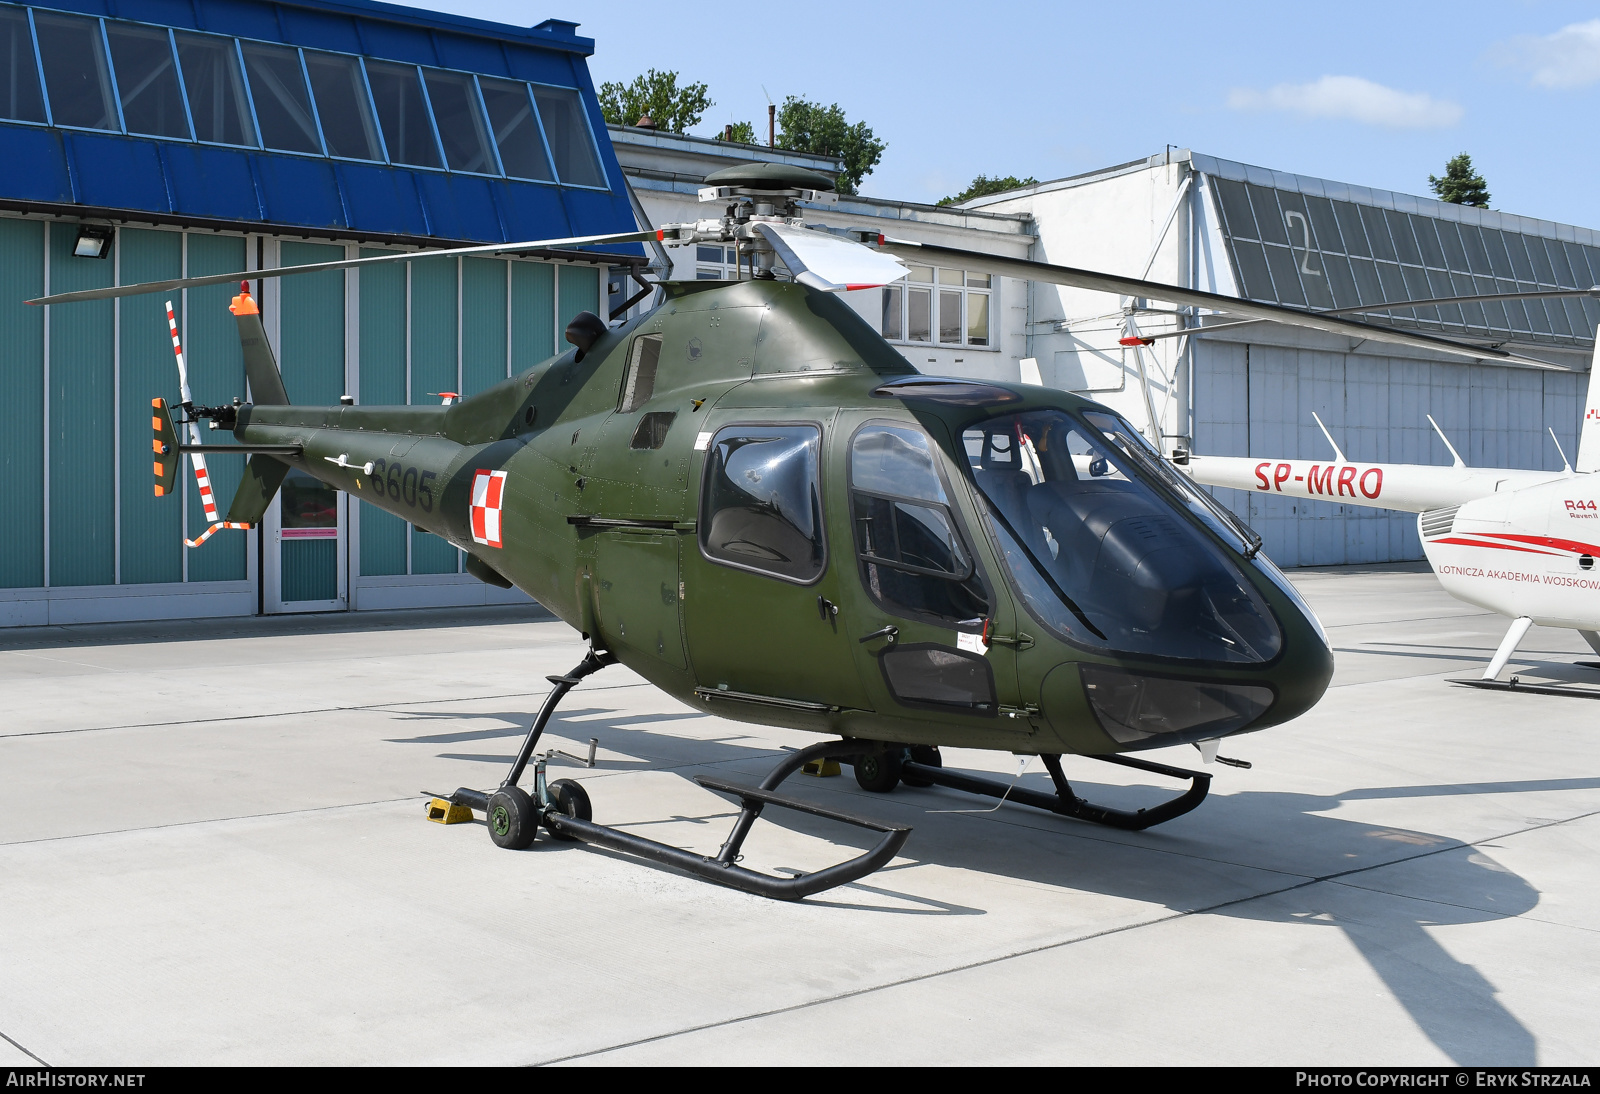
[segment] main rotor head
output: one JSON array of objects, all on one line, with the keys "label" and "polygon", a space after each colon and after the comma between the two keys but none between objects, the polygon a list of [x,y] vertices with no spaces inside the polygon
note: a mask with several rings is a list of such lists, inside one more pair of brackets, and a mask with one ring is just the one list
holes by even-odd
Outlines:
[{"label": "main rotor head", "polygon": [[835,204],[838,196],[835,182],[824,174],[794,165],[767,163],[746,163],[722,169],[707,175],[698,193],[700,202],[726,202],[724,214],[720,219],[705,219],[679,226],[676,240],[667,240],[669,246],[703,242],[734,243],[742,265],[748,260],[752,278],[772,280],[779,254],[757,225],[765,224],[796,228],[806,227],[796,202]]}]

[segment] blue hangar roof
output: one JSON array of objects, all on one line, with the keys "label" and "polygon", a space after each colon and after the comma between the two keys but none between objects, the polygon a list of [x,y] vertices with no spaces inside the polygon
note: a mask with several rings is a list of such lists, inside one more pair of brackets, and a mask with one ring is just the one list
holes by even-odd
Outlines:
[{"label": "blue hangar roof", "polygon": [[635,229],[634,217],[585,62],[595,42],[575,34],[577,24],[553,19],[527,29],[362,0],[57,0],[51,8],[0,2],[0,206],[93,218],[127,218],[231,228],[268,226],[389,240],[512,241]]}]

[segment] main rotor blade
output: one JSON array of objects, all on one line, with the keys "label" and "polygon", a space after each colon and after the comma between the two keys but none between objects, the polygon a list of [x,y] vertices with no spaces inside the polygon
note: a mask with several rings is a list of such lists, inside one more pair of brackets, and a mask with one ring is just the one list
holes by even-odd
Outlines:
[{"label": "main rotor blade", "polygon": [[920,264],[937,264],[939,259],[995,274],[1130,297],[1148,298],[1201,307],[1247,318],[1477,359],[1565,372],[1560,366],[1493,348],[1473,346],[1442,338],[1408,332],[1323,313],[1307,311],[1117,275],[931,244],[881,237],[880,249]]},{"label": "main rotor blade", "polygon": [[388,262],[486,254],[511,254],[551,248],[572,248],[630,242],[661,241],[666,235],[661,229],[499,244],[476,245],[467,247],[397,253],[363,258],[177,279],[63,293],[25,301],[31,305],[50,305],[111,298],[165,291],[331,270],[357,268]]},{"label": "main rotor blade", "polygon": [[754,228],[775,250],[798,282],[823,291],[841,292],[882,286],[906,277],[909,272],[897,259],[862,246],[857,242],[822,232],[773,223],[755,223]]},{"label": "main rotor blade", "polygon": [[[1321,310],[1311,314],[1336,316],[1396,309],[1408,309],[1421,307],[1491,301],[1578,298],[1600,298],[1600,285],[1586,289],[1562,289],[1522,292],[1482,294],[1410,300],[1398,300],[1366,305]],[[1178,337],[1204,330],[1213,331],[1258,324],[1267,320],[1247,319],[1242,320],[1154,333],[1144,336],[1154,339]]]}]

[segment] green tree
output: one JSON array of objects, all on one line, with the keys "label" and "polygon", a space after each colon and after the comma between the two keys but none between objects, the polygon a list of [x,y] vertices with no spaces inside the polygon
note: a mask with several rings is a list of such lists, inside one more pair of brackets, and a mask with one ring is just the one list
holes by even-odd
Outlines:
[{"label": "green tree", "polygon": [[753,123],[746,121],[742,122],[731,123],[717,139],[740,143],[753,144],[757,141]]},{"label": "green tree", "polygon": [[844,168],[837,181],[839,192],[855,195],[862,180],[880,160],[886,146],[864,122],[849,123],[837,103],[827,107],[789,95],[778,112],[779,131],[776,138],[777,145],[787,150],[808,152],[837,157],[843,161]]},{"label": "green tree", "polygon": [[974,178],[969,186],[958,194],[941,199],[936,205],[956,205],[975,198],[1037,184],[1038,180],[1032,177],[1019,179],[1015,176],[997,177],[992,178],[982,174]]},{"label": "green tree", "polygon": [[611,124],[634,125],[644,116],[648,116],[659,129],[680,133],[699,123],[704,113],[713,103],[709,97],[707,84],[701,83],[678,84],[679,74],[675,71],[659,72],[653,68],[629,83],[605,82],[599,88],[599,99],[606,122]]},{"label": "green tree", "polygon": [[1490,198],[1485,179],[1475,171],[1469,154],[1464,152],[1448,160],[1444,177],[1429,175],[1429,183],[1436,195],[1446,202],[1484,208],[1489,206]]}]

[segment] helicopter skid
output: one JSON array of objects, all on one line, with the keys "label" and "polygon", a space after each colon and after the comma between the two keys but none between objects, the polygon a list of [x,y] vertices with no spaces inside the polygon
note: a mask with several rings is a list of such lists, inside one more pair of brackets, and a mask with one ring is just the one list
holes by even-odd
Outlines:
[{"label": "helicopter skid", "polygon": [[[772,792],[775,786],[806,763],[821,759],[854,756],[863,750],[860,741],[828,741],[791,753],[756,788],[705,776],[694,779],[701,787],[740,799],[741,812],[727,841],[715,856],[702,855],[588,820],[570,816],[549,803],[540,809],[538,824],[555,836],[597,846],[679,869],[708,882],[770,899],[795,901],[859,879],[890,863],[912,831]],[[782,807],[882,834],[873,848],[851,859],[814,872],[785,877],[766,874],[737,865],[743,841],[767,805]],[[447,799],[454,803],[487,813],[490,794],[462,787]]]},{"label": "helicopter skid", "polygon": [[1600,699],[1600,690],[1588,687],[1553,684],[1529,684],[1516,677],[1512,677],[1509,681],[1474,679],[1456,679],[1449,682],[1461,685],[1483,689],[1596,699]]},{"label": "helicopter skid", "polygon": [[908,760],[903,763],[903,771],[927,782],[966,792],[1017,802],[1064,816],[1126,830],[1143,830],[1192,811],[1206,798],[1212,775],[1121,755],[1094,756],[1090,758],[1167,776],[1191,779],[1191,788],[1181,795],[1152,808],[1128,811],[1094,805],[1075,794],[1062,773],[1059,755],[1047,754],[1042,757],[1056,788],[1056,793],[1043,793],[1000,780],[982,777]]}]

